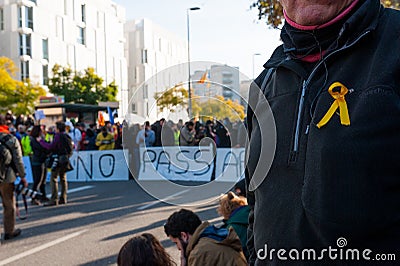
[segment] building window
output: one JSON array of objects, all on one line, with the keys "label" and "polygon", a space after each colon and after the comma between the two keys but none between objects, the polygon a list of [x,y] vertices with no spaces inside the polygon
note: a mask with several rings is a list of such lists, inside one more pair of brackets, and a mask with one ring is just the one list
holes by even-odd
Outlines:
[{"label": "building window", "polygon": [[18,10],[18,27],[21,28],[22,26],[22,8],[24,7],[19,7]]},{"label": "building window", "polygon": [[137,80],[139,77],[139,68],[137,67],[135,67],[134,75],[134,79]]},{"label": "building window", "polygon": [[85,28],[81,27],[78,26],[78,35],[77,42],[80,44],[84,45],[86,44],[85,37]]},{"label": "building window", "polygon": [[86,22],[86,7],[83,3],[83,5],[81,5],[81,20],[82,22]]},{"label": "building window", "polygon": [[56,28],[55,26],[56,33],[56,37],[60,37],[64,42],[64,21],[63,17],[57,16],[56,19]]},{"label": "building window", "polygon": [[136,107],[136,103],[132,103],[131,105],[132,113],[136,113],[135,114],[137,113]]},{"label": "building window", "polygon": [[27,34],[20,34],[19,36],[20,54],[21,56],[26,55],[32,56],[31,55],[31,36]]},{"label": "building window", "polygon": [[23,27],[29,28],[33,30],[33,7],[21,6],[22,7],[18,8],[18,26],[21,27],[25,26]]},{"label": "building window", "polygon": [[42,69],[43,75],[43,81],[42,79],[43,85],[48,85],[49,78],[48,77],[48,65],[43,65]]},{"label": "building window", "polygon": [[75,19],[75,12],[76,14],[75,9],[75,0],[72,0],[72,14],[74,21]]},{"label": "building window", "polygon": [[146,83],[143,87],[143,97],[144,99],[148,99],[148,86]]},{"label": "building window", "polygon": [[64,15],[68,15],[68,6],[67,1],[69,0],[64,0]]},{"label": "building window", "polygon": [[97,28],[102,28],[103,16],[103,15],[99,10],[97,13]]},{"label": "building window", "polygon": [[47,59],[47,60],[49,59],[48,50],[48,39],[43,39],[42,42],[42,47],[43,59]]},{"label": "building window", "polygon": [[29,61],[21,61],[21,80],[24,80],[29,79]]},{"label": "building window", "polygon": [[3,8],[0,8],[0,29],[1,31],[4,30],[4,13]]},{"label": "building window", "polygon": [[148,59],[147,55],[148,57],[147,50],[148,49],[143,49],[142,52],[142,64],[148,63]]},{"label": "building window", "polygon": [[33,8],[31,7],[25,7],[25,27],[32,29],[33,29]]}]

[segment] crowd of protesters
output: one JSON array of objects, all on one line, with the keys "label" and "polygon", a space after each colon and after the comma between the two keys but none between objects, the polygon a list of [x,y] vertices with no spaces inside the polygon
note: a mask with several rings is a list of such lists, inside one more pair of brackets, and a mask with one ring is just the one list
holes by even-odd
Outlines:
[{"label": "crowd of protesters", "polygon": [[[150,147],[171,146],[187,146],[208,145],[210,140],[214,142],[217,147],[244,147],[246,138],[246,133],[245,122],[241,121],[237,121],[233,123],[226,117],[222,122],[209,120],[203,121],[187,121],[185,124],[181,118],[176,124],[172,121],[167,121],[163,118],[151,124],[148,120],[143,125],[137,124],[133,124],[126,129],[128,138],[134,140],[134,145]],[[201,141],[207,139],[208,141],[203,142]]]}]

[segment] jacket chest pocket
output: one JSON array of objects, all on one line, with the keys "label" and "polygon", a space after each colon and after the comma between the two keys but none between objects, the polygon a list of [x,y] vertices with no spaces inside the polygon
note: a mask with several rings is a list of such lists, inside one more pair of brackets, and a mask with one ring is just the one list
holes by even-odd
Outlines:
[{"label": "jacket chest pocket", "polygon": [[[400,97],[392,87],[384,85],[372,86],[363,90],[359,90],[349,89],[349,91],[343,98],[346,104],[347,109],[350,122],[350,127],[356,127],[371,123],[376,123],[383,119],[392,116],[398,117],[400,110]],[[326,90],[319,97],[314,111],[313,112],[312,124],[316,126],[318,125],[332,106],[337,100],[330,95]],[[328,121],[326,125],[331,127],[333,126],[328,124],[335,124],[334,127],[342,122],[340,114],[341,108],[337,108],[332,118]]]},{"label": "jacket chest pocket", "polygon": [[326,125],[320,128],[316,126],[320,121],[335,100],[328,94],[321,94],[315,109],[308,140],[302,198],[303,206],[310,216],[334,227],[338,230],[349,230],[349,234],[369,229],[369,232],[382,226],[382,217],[387,217],[386,223],[391,223],[389,216],[395,219],[393,213],[398,213],[398,207],[387,202],[400,202],[398,191],[400,184],[399,174],[400,148],[400,98],[394,89],[388,86],[371,86],[366,89],[354,91],[345,96],[351,125],[346,126],[342,125],[340,119],[339,108]]}]

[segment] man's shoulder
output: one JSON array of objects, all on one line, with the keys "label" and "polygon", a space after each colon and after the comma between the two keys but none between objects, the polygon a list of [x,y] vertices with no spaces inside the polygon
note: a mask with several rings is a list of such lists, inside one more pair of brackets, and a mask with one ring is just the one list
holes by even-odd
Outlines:
[{"label": "man's shoulder", "polygon": [[189,255],[189,261],[198,261],[199,266],[203,261],[204,265],[232,265],[233,262],[237,265],[245,265],[243,257],[241,253],[232,247],[216,240],[208,237],[201,237]]}]

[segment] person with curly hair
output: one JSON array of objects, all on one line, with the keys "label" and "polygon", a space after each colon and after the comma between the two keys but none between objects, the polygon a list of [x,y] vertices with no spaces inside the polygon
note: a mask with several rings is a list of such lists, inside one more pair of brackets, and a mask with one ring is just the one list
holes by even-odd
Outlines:
[{"label": "person with curly hair", "polygon": [[219,205],[217,211],[223,218],[224,225],[222,227],[227,229],[232,228],[234,229],[240,240],[246,258],[248,257],[248,253],[246,245],[247,241],[248,218],[250,210],[246,198],[236,195],[232,192],[228,192],[227,194],[222,195],[219,201]]}]

